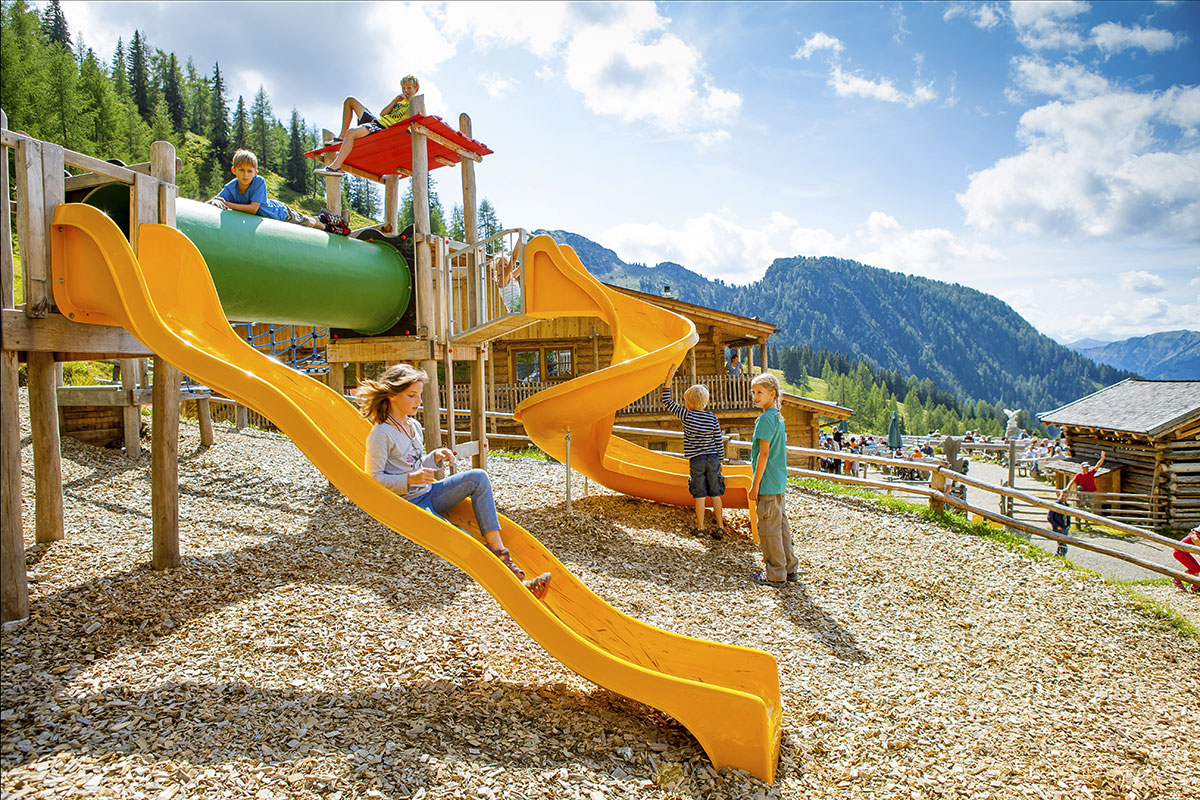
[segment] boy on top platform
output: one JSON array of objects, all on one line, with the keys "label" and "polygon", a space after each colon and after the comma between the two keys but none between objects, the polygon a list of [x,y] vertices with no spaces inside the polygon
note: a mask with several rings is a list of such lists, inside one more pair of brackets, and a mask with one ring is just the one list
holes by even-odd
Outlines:
[{"label": "boy on top platform", "polygon": [[684,431],[684,453],[689,461],[689,491],[695,499],[696,526],[695,534],[702,537],[705,532],[705,507],[707,498],[711,498],[717,527],[711,533],[712,538],[718,540],[724,537],[723,507],[721,499],[725,491],[725,483],[721,471],[721,458],[723,454],[723,443],[718,419],[712,412],[704,410],[709,400],[708,389],[699,383],[689,387],[684,394],[685,408],[672,400],[670,385],[678,367],[673,364],[668,372],[662,390],[662,400],[666,408],[682,420]]},{"label": "boy on top platform", "polygon": [[[342,144],[329,166],[315,168],[315,173],[323,175],[344,175],[341,166],[352,152],[356,139],[384,129],[410,116],[410,101],[419,91],[419,81],[414,75],[410,74],[401,79],[401,93],[385,106],[381,114],[377,117],[352,95],[344,100],[342,122],[340,134],[331,141]],[[353,117],[357,117],[358,126],[351,128],[350,124]]]},{"label": "boy on top platform", "polygon": [[235,152],[231,170],[236,177],[225,185],[217,195],[210,199],[208,203],[222,209],[231,210],[305,226],[343,235],[350,234],[348,226],[338,217],[323,211],[319,218],[302,214],[283,203],[268,197],[265,181],[257,172],[257,157],[250,150],[241,149]]}]

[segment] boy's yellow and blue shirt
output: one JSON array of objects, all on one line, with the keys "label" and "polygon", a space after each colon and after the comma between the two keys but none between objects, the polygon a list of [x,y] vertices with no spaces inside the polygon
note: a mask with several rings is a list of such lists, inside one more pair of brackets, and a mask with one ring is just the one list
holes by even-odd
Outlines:
[{"label": "boy's yellow and blue shirt", "polygon": [[384,113],[378,117],[378,121],[383,127],[388,127],[410,116],[410,102],[407,100],[403,100],[384,110]]},{"label": "boy's yellow and blue shirt", "polygon": [[751,464],[753,469],[757,464],[761,441],[769,442],[769,447],[766,468],[760,482],[759,495],[775,495],[784,493],[786,486],[787,468],[786,431],[784,422],[778,408],[769,408],[760,415],[755,422],[751,452]]}]

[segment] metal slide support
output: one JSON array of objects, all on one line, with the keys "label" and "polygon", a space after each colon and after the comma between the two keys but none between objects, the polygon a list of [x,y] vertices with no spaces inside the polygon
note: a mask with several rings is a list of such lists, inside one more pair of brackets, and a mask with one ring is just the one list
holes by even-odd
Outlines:
[{"label": "metal slide support", "polygon": [[572,513],[571,473],[572,469],[571,464],[571,431],[566,431],[565,438],[566,451],[565,456],[566,478],[566,509],[568,514]]}]

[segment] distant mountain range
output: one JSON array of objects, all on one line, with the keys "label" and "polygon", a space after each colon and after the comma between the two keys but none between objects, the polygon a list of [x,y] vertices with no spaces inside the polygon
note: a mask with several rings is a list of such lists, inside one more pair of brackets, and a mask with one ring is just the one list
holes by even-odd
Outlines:
[{"label": "distant mountain range", "polygon": [[1188,330],[1177,330],[1157,333],[1110,343],[1088,344],[1086,340],[1072,344],[1071,348],[1098,363],[1129,371],[1149,379],[1172,380],[1200,380],[1200,332]]},{"label": "distant mountain range", "polygon": [[585,266],[601,281],[660,295],[665,284],[683,301],[770,321],[778,327],[772,341],[786,345],[802,343],[867,359],[881,367],[931,381],[965,399],[982,400],[1036,413],[1051,410],[1132,375],[1126,371],[1098,363],[1044,336],[998,298],[967,287],[897,273],[844,259],[795,257],[774,260],[761,280],[741,287],[713,281],[678,264],[665,262],[653,267],[623,262],[614,252],[582,236],[564,231],[540,231],[573,248]]}]

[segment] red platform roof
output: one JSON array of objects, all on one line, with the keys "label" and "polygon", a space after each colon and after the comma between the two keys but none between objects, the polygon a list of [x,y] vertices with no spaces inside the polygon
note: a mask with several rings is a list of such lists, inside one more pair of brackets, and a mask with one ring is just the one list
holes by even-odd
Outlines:
[{"label": "red platform roof", "polygon": [[[464,152],[474,155],[476,160],[493,152],[490,148],[452,128],[439,117],[428,115],[417,115],[405,119],[385,129],[357,139],[342,168],[348,173],[379,182],[385,174],[412,175],[412,129],[418,126],[425,130],[427,141],[427,166],[429,170],[461,163]],[[307,156],[323,163],[331,161],[341,143],[330,145],[308,152]]]}]

